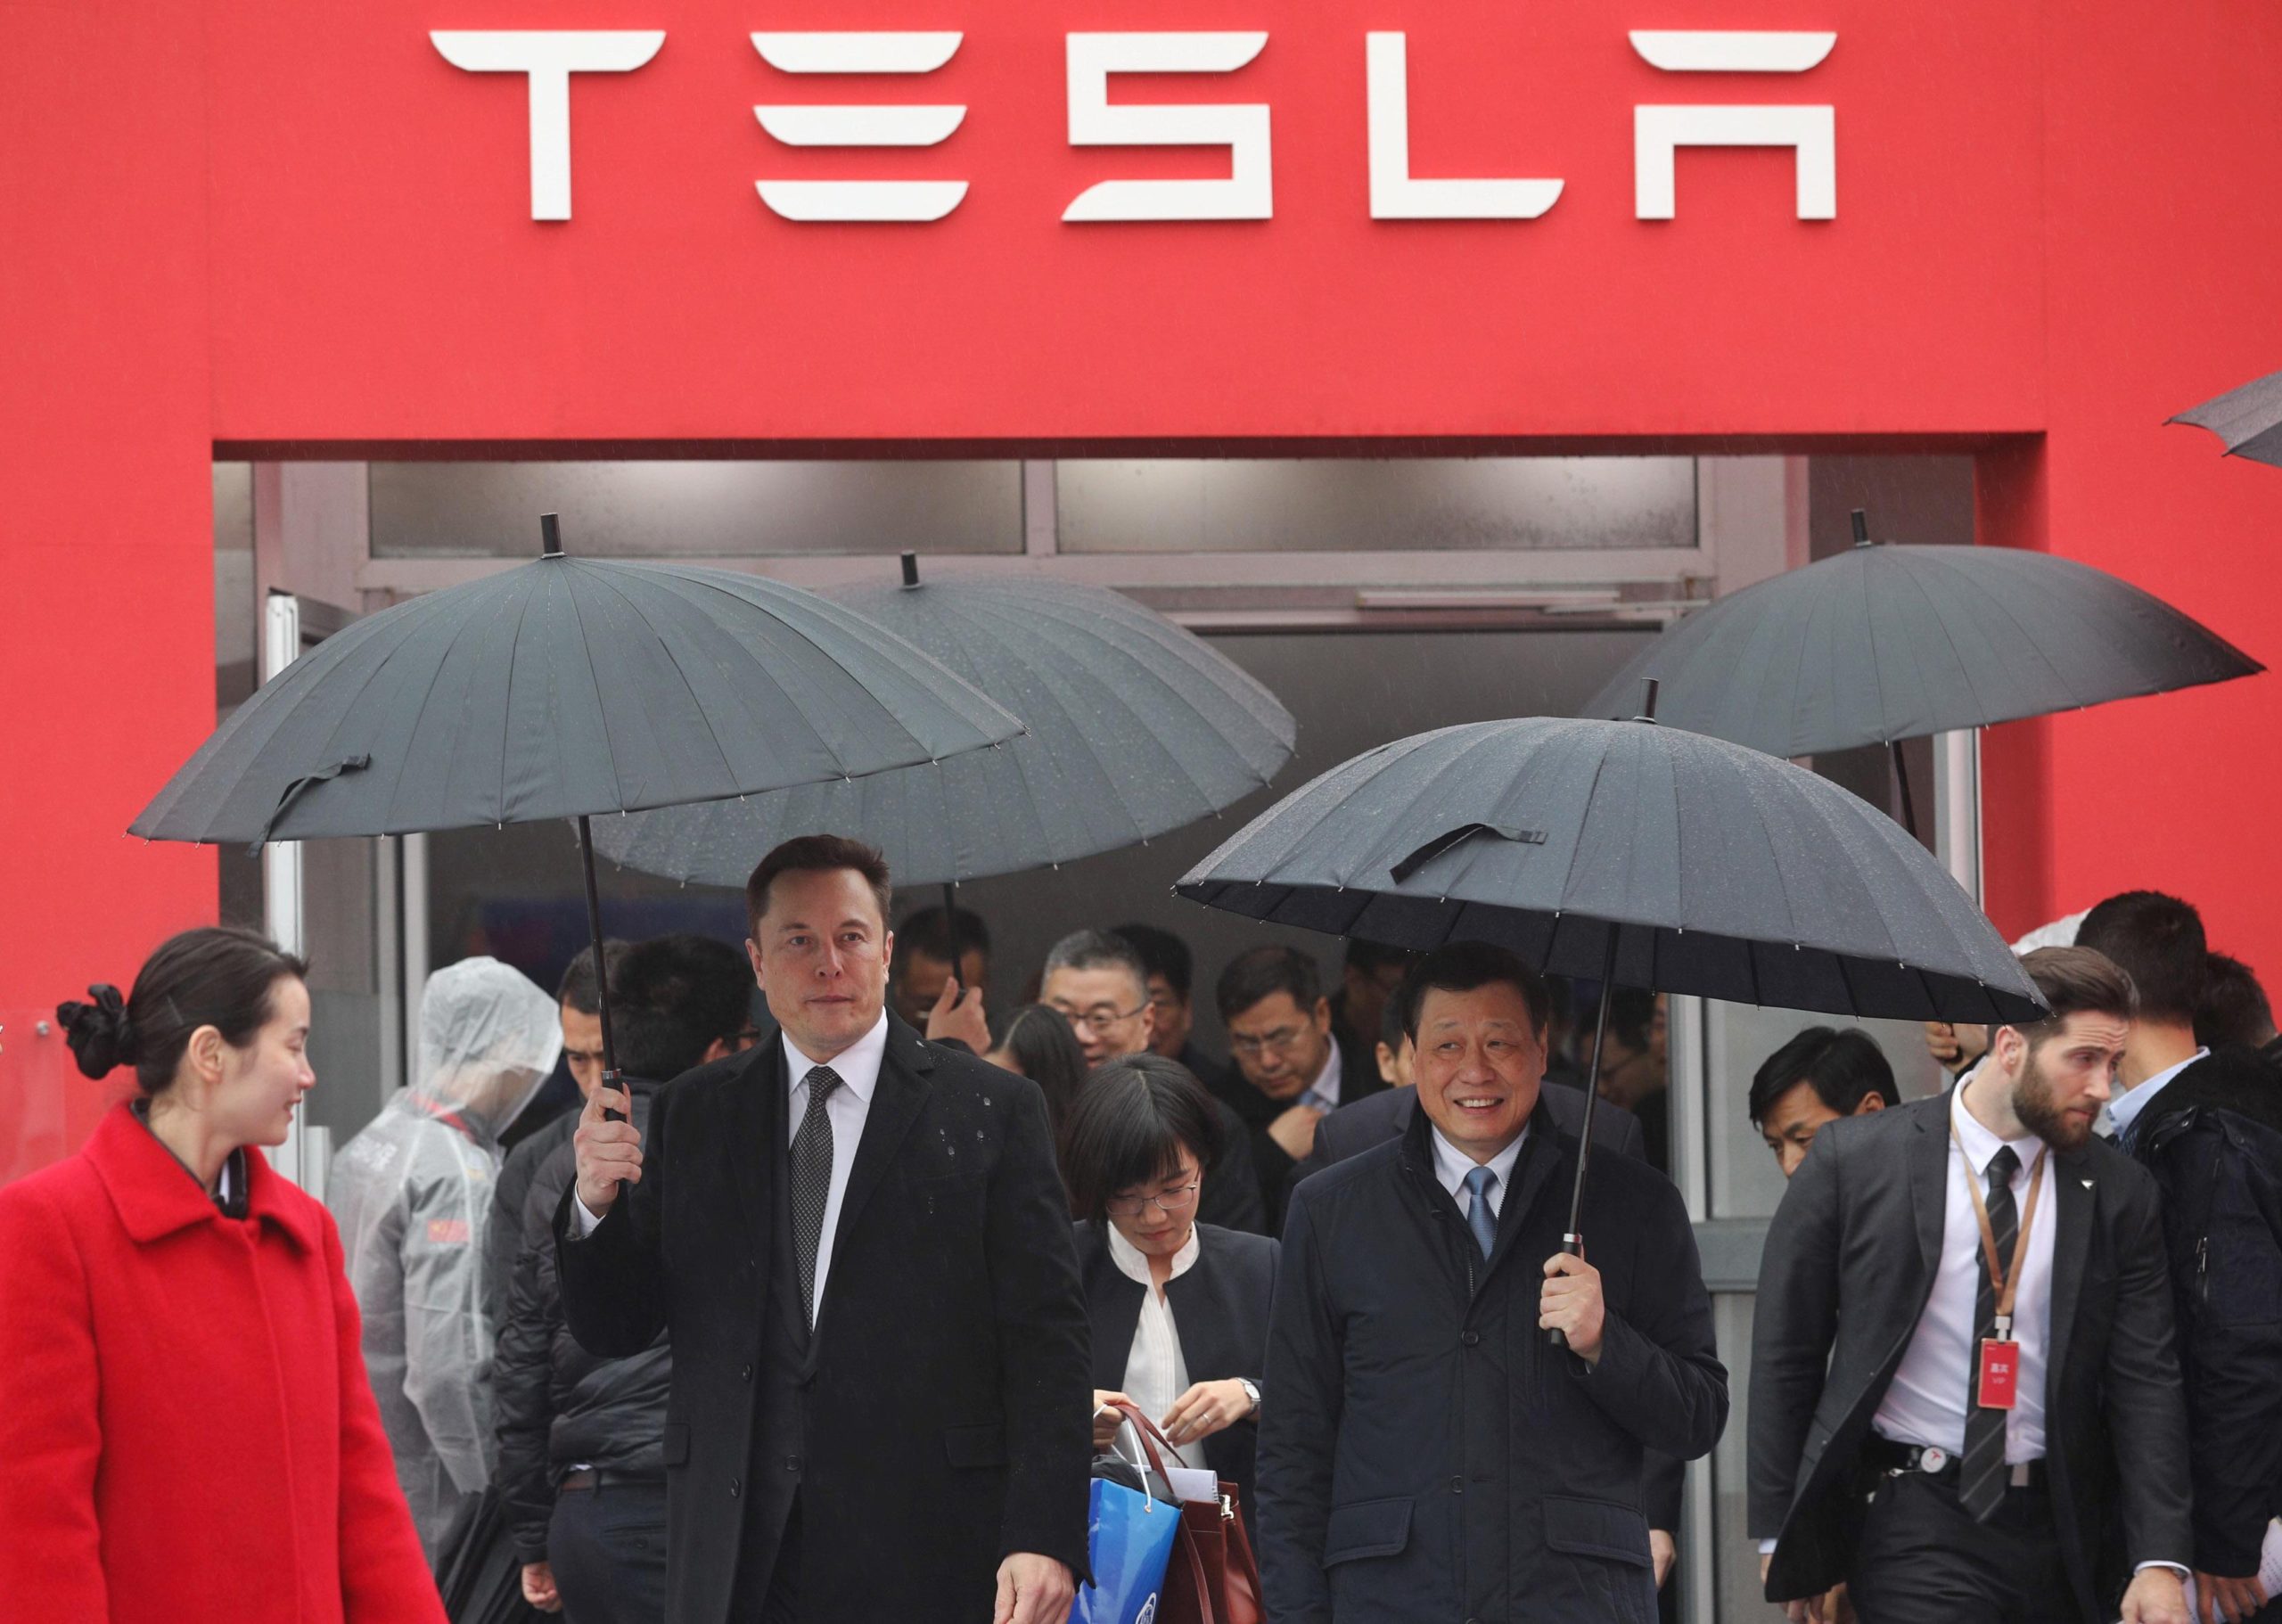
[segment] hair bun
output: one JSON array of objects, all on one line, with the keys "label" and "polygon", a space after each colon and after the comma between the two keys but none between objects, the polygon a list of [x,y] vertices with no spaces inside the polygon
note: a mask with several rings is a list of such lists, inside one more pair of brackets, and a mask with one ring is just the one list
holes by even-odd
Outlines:
[{"label": "hair bun", "polygon": [[93,984],[89,988],[94,1004],[68,1001],[57,1006],[57,1018],[65,1029],[67,1042],[83,1075],[99,1079],[121,1064],[133,1064],[137,1057],[135,1035],[119,988],[109,984]]}]

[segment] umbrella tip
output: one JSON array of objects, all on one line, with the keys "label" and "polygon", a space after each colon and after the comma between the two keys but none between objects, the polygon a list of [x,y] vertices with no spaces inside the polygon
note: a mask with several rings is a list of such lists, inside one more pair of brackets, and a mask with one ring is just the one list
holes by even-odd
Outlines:
[{"label": "umbrella tip", "polygon": [[1655,713],[1661,680],[1654,677],[1644,678],[1643,710],[1635,719],[1636,721],[1654,724],[1656,720]]},{"label": "umbrella tip", "polygon": [[1865,509],[1857,508],[1851,511],[1851,518],[1854,544],[1857,547],[1866,547],[1872,545],[1869,534]]},{"label": "umbrella tip", "polygon": [[542,533],[542,556],[562,556],[559,515],[551,513],[541,515],[540,523]]},{"label": "umbrella tip", "polygon": [[913,587],[920,585],[917,555],[914,551],[906,551],[900,554],[901,581],[905,587]]}]

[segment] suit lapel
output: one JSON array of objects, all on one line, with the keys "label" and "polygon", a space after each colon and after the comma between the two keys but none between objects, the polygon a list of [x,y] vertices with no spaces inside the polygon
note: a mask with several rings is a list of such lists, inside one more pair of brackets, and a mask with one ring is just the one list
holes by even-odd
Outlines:
[{"label": "suit lapel", "polygon": [[788,1088],[782,1042],[773,1038],[761,1047],[727,1091],[731,1158],[740,1202],[759,1256],[771,1244],[775,1180],[785,1165],[784,1115]]},{"label": "suit lapel", "polygon": [[[917,1033],[891,1015],[885,1053],[842,1201],[836,1236],[850,1234],[866,1203],[882,1179],[928,1095],[924,1074],[933,1069],[933,1056]],[[839,1240],[834,1239],[835,1257],[839,1255]]]},{"label": "suit lapel", "polygon": [[1922,1314],[1939,1271],[1944,1235],[1948,1195],[1950,1112],[1954,1105],[1953,1093],[1942,1095],[1938,1109],[1913,1111],[1914,1132],[1909,1145],[1909,1174],[1914,1219],[1921,1258],[1921,1287],[1912,1320]]},{"label": "suit lapel", "polygon": [[2057,1227],[2055,1233],[2046,1364],[2047,1414],[2052,1415],[2058,1395],[2097,1212],[2097,1184],[2089,1170],[2089,1158],[2080,1152],[2055,1152],[2051,1177]]}]

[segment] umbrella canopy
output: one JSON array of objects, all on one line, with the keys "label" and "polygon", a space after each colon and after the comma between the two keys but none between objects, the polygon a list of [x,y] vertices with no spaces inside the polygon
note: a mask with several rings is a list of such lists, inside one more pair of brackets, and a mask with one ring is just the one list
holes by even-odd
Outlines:
[{"label": "umbrella canopy", "polygon": [[2218,435],[2226,454],[2282,467],[2282,373],[2275,373],[2241,386],[2168,420],[2202,427]]},{"label": "umbrella canopy", "polygon": [[743,885],[757,855],[790,835],[825,828],[878,843],[900,882],[965,882],[1120,849],[1195,821],[1266,785],[1293,751],[1295,723],[1269,691],[1195,636],[1113,590],[1033,580],[957,581],[915,584],[842,588],[831,595],[919,648],[1024,720],[1028,731],[1001,751],[980,752],[866,777],[612,819],[595,830],[597,848],[617,861],[644,872],[718,885]]},{"label": "umbrella canopy", "polygon": [[874,774],[1008,741],[1021,732],[1017,720],[937,664],[835,603],[758,578],[677,565],[570,558],[554,553],[502,573],[423,596],[353,623],[265,684],[196,753],[130,826],[145,838],[209,841],[382,835],[617,812]]},{"label": "umbrella canopy", "polygon": [[1787,758],[1974,727],[2253,675],[2264,668],[2184,614],[2116,577],[2061,557],[1997,547],[1859,545],[1846,553],[1773,577],[1691,613],[1667,629],[1594,696],[1584,716],[1624,718],[1637,710],[1646,677],[1661,683],[1659,720]]},{"label": "umbrella canopy", "polygon": [[1656,725],[1539,718],[1457,726],[1387,744],[1333,769],[1265,811],[1178,882],[1180,895],[1258,919],[1422,949],[1464,939],[1501,943],[1542,970],[1676,993],[1852,1015],[2002,1023],[2040,1019],[2045,1009],[2025,972],[1970,898],[1924,849],[1867,802],[1785,760],[1712,738]]}]

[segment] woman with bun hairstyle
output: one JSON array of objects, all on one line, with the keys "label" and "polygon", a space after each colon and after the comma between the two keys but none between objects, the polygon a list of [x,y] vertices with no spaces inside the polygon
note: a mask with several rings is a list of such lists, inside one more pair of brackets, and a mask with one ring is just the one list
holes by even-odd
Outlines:
[{"label": "woman with bun hairstyle", "polygon": [[334,1226],[321,1205],[269,1169],[258,1147],[283,1142],[294,1111],[315,1081],[306,1053],[311,1008],[302,963],[250,931],[206,927],[170,938],[144,964],[127,1000],[107,984],[57,1011],[81,1070],[93,1079],[133,1065],[141,1094],[106,1114],[80,1152],[0,1191],[0,1614],[9,1619],[253,1624],[443,1624],[443,1611],[399,1488],[359,1351],[359,1324]]}]

